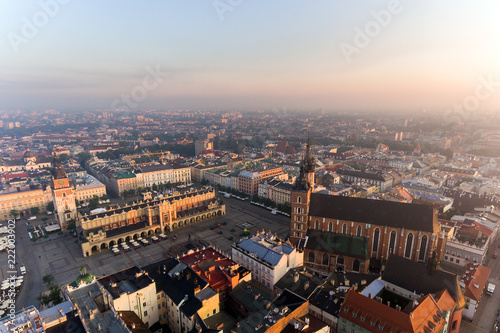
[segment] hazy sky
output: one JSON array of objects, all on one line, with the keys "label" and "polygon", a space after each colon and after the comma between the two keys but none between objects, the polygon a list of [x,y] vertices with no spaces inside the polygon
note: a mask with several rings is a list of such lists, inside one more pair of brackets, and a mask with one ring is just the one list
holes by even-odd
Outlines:
[{"label": "hazy sky", "polygon": [[[53,0],[2,0],[0,6],[0,110],[30,110],[54,108],[61,110],[85,110],[119,108],[155,109],[202,108],[240,109],[247,108],[294,108],[336,110],[444,110],[469,98],[472,108],[489,110],[500,107],[500,6],[499,0],[473,2],[445,0],[358,1],[228,0],[207,1]],[[491,83],[486,88],[480,77]]]}]

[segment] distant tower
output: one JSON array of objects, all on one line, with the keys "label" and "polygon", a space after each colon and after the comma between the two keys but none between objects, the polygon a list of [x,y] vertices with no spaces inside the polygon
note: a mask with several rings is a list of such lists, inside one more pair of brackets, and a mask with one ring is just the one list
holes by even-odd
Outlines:
[{"label": "distant tower", "polygon": [[295,245],[301,240],[305,239],[308,228],[308,221],[310,196],[314,189],[314,174],[315,166],[314,159],[311,155],[310,148],[310,140],[308,134],[308,141],[305,155],[300,168],[300,173],[295,182],[291,195],[291,206],[292,210],[291,215],[291,224],[290,241]]},{"label": "distant tower", "polygon": [[69,180],[65,172],[57,155],[54,152],[53,169],[53,191],[52,191],[56,217],[62,229],[66,229],[68,222],[72,219],[76,219],[77,213],[74,189],[70,185]]}]

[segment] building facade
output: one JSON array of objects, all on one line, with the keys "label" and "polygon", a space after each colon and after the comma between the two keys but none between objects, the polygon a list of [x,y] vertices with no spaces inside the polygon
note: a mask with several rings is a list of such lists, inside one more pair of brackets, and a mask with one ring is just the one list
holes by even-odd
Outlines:
[{"label": "building facade", "polygon": [[118,243],[139,237],[171,231],[188,224],[198,223],[217,216],[225,215],[225,205],[216,197],[214,188],[203,188],[205,189],[189,191],[183,194],[143,201],[121,207],[117,207],[103,212],[85,215],[78,215],[77,222],[83,254],[87,256],[109,248]]},{"label": "building facade", "polygon": [[290,269],[302,265],[303,259],[303,253],[288,244],[282,243],[273,236],[262,233],[250,239],[245,239],[236,244],[232,245],[232,260],[244,267],[252,272],[252,279],[260,283],[266,287],[272,290],[275,283],[279,281],[284,274]]}]

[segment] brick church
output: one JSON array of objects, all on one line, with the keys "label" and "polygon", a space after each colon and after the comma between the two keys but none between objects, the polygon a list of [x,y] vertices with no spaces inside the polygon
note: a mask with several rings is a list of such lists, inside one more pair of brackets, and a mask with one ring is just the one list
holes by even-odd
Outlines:
[{"label": "brick church", "polygon": [[310,144],[308,139],[306,153],[302,162],[299,175],[292,191],[291,200],[292,209],[290,239],[293,244],[304,251],[304,265],[321,272],[340,271],[349,271],[365,273],[371,268],[378,269],[386,262],[391,253],[417,262],[427,262],[435,250],[438,262],[443,256],[446,239],[438,223],[437,213],[432,206],[328,195],[314,192],[314,177],[315,165],[310,149]]}]

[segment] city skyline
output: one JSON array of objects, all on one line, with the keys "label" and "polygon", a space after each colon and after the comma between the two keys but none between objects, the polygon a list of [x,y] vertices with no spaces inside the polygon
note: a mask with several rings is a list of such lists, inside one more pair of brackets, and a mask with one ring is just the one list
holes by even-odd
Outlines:
[{"label": "city skyline", "polygon": [[478,112],[496,110],[499,102],[500,65],[494,61],[500,57],[500,47],[493,42],[500,29],[500,25],[494,16],[500,4],[486,0],[471,7],[450,2],[373,1],[364,5],[324,1],[311,3],[297,1],[268,3],[224,0],[192,4],[173,2],[134,3],[129,1],[104,4],[94,1],[78,2],[50,0],[22,3],[11,1],[0,3],[2,37],[0,44],[0,110],[30,110],[57,109],[63,111],[122,109],[134,110],[201,109],[320,109],[342,111],[445,111],[459,104]]}]

